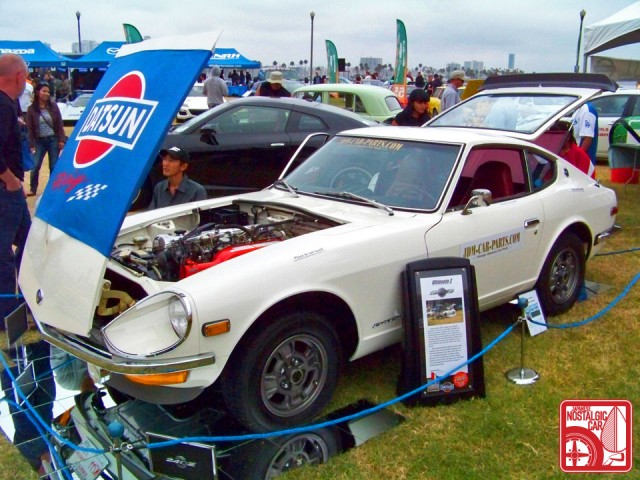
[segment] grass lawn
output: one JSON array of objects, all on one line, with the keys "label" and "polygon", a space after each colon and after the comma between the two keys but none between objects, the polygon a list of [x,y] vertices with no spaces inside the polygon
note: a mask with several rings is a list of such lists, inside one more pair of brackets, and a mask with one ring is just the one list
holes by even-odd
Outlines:
[{"label": "grass lawn", "polygon": [[[391,408],[407,418],[404,423],[356,448],[334,458],[324,465],[292,471],[282,479],[378,480],[382,479],[504,479],[582,478],[587,476],[565,474],[559,468],[559,406],[564,399],[628,399],[637,407],[640,396],[640,326],[637,322],[640,311],[640,285],[638,285],[610,312],[592,323],[573,329],[551,329],[535,337],[526,337],[525,366],[536,370],[542,378],[534,385],[525,387],[512,384],[504,376],[505,371],[520,366],[520,331],[519,327],[484,357],[486,398],[468,400],[445,406],[409,408],[399,404]],[[364,398],[379,404],[394,398],[400,366],[400,347],[394,347],[349,364],[345,369],[329,411]],[[569,323],[591,317],[609,304],[640,271],[640,251],[593,258],[587,265],[587,280],[613,286],[610,291],[579,303],[565,315],[548,319],[549,323]],[[598,177],[617,191],[620,210],[618,221],[624,230],[605,245],[604,252],[619,251],[640,247],[640,185],[610,185],[608,167],[598,166]],[[39,478],[3,437],[0,441],[0,478],[32,479]],[[516,318],[511,308],[498,308],[482,314],[481,334],[484,346],[503,332]],[[640,456],[634,453],[634,472],[626,475],[602,475],[597,478],[636,478]],[[633,438],[636,450],[640,449],[639,429],[635,426]]]}]

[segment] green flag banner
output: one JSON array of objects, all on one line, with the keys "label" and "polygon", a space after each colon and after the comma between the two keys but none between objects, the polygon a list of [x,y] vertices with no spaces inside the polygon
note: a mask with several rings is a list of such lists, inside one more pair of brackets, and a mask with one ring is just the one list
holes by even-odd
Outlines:
[{"label": "green flag banner", "polygon": [[129,43],[135,43],[142,42],[143,38],[140,33],[136,27],[130,24],[123,24],[126,42]]},{"label": "green flag banner", "polygon": [[397,19],[397,39],[396,54],[395,77],[395,83],[406,84],[407,64],[407,37],[405,25],[401,20]]},{"label": "green flag banner", "polygon": [[329,83],[338,83],[338,57],[337,50],[333,42],[329,40],[325,40],[326,44],[327,56],[327,74]]}]

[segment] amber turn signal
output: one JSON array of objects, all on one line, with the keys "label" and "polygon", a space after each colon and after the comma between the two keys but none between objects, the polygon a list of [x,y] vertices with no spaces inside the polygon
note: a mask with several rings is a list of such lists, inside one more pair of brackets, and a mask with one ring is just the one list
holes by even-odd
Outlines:
[{"label": "amber turn signal", "polygon": [[206,337],[210,337],[230,332],[230,320],[226,319],[204,324],[202,327],[202,334]]},{"label": "amber turn signal", "polygon": [[139,375],[127,374],[124,376],[131,381],[138,384],[155,386],[177,384],[186,382],[188,375],[188,371],[183,371],[160,374]]}]

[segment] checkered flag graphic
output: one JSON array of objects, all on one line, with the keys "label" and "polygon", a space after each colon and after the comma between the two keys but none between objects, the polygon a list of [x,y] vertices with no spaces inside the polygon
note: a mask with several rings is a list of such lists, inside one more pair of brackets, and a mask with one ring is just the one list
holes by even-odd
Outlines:
[{"label": "checkered flag graphic", "polygon": [[96,197],[100,192],[108,187],[108,185],[102,184],[90,184],[83,187],[74,193],[71,197],[67,199],[67,202],[74,200],[88,200]]}]

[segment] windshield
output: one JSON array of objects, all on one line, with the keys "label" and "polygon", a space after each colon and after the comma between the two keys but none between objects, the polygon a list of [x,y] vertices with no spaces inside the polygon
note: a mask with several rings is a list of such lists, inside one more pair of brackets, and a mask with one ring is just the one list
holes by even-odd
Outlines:
[{"label": "windshield", "polygon": [[458,144],[444,144],[360,137],[337,137],[318,150],[285,179],[288,185],[300,193],[321,194],[335,196],[336,193],[349,192],[381,204],[396,208],[412,208],[433,210],[438,204],[462,147]]},{"label": "windshield", "polygon": [[568,95],[536,94],[497,94],[477,95],[462,103],[444,112],[429,123],[429,127],[449,126],[498,129],[512,132],[531,133],[535,132],[551,118],[555,116],[566,107],[576,101],[577,97]]},{"label": "windshield", "polygon": [[194,97],[205,96],[203,93],[203,85],[201,84],[197,84],[192,87],[188,95],[189,96]]}]

